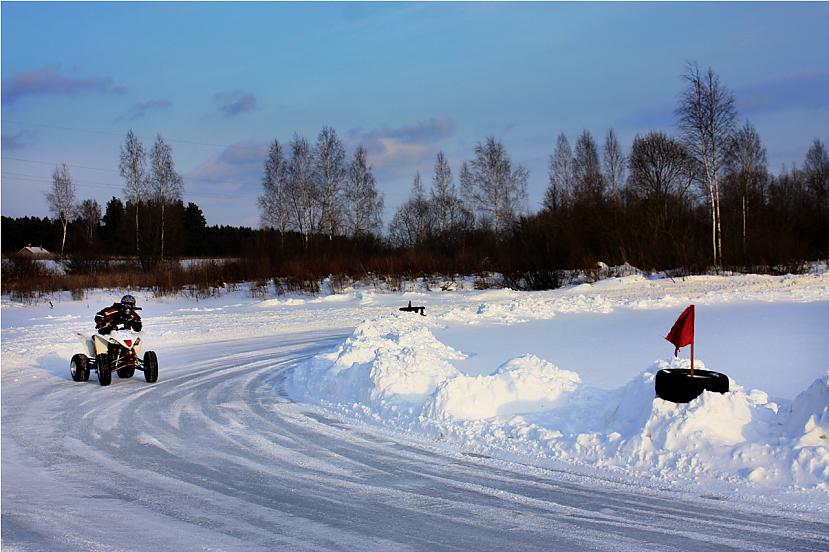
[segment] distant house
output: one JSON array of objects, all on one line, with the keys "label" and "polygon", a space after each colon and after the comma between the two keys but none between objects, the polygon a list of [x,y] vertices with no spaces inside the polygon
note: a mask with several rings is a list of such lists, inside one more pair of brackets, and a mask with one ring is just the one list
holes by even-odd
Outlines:
[{"label": "distant house", "polygon": [[36,257],[51,257],[52,253],[42,247],[28,245],[19,250],[19,254],[28,255]]}]

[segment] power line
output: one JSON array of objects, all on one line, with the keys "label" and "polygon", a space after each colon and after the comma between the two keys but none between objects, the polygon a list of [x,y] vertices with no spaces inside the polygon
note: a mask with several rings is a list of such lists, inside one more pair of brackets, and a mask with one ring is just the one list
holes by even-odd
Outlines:
[{"label": "power line", "polygon": [[[48,166],[55,166],[56,163],[38,160],[27,159],[5,156],[1,160],[6,160],[36,164]],[[211,184],[222,184],[227,182],[227,179],[213,179],[185,176],[182,177],[189,182],[201,182]],[[67,167],[99,171],[120,174],[120,171],[112,169],[66,163]]]},{"label": "power line", "polygon": [[[56,165],[55,163],[43,161],[4,156],[1,160],[6,160],[22,162],[45,165],[52,166]],[[70,167],[77,168],[100,171],[116,173],[120,172],[113,169],[109,169],[98,167],[93,167],[81,165],[71,164],[65,164]]]},{"label": "power line", "polygon": [[[3,175],[3,179],[10,177],[17,180],[23,180],[31,182],[50,182],[52,178],[38,175],[29,175],[29,174],[4,171]],[[122,190],[122,186],[114,184],[89,180],[77,180],[73,179],[74,183],[88,187],[112,190]],[[187,194],[188,196],[221,199],[228,199],[228,194],[220,194],[205,192],[194,192]]]},{"label": "power line", "polygon": [[[19,121],[14,121],[6,120],[5,122],[10,124],[40,128],[45,128],[64,131],[83,132],[97,134],[111,135],[120,137],[126,134],[117,132],[94,129],[88,129],[76,127],[71,127]],[[189,140],[175,139],[165,138],[166,141],[171,142],[210,147],[223,148],[231,147],[226,145],[193,141]],[[155,137],[137,136],[145,140],[153,140]],[[252,148],[255,146],[246,146],[242,145],[236,147],[247,147]]]}]

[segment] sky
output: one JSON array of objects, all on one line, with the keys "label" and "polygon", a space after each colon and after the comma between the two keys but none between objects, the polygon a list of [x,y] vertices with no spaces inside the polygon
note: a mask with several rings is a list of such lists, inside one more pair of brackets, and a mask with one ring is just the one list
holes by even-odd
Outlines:
[{"label": "sky", "polygon": [[528,211],[537,211],[547,183],[547,164],[558,134],[565,133],[572,143],[586,129],[601,143],[611,127],[627,149],[636,134],[655,129],[676,133],[673,109],[683,86],[681,75],[688,60],[713,69],[735,96],[740,119],[754,124],[766,145],[771,172],[801,161],[814,139],[829,140],[829,3],[32,3],[2,2],[2,144],[1,211],[4,216],[48,215],[45,196],[55,164],[66,162],[77,185],[78,199],[93,198],[103,205],[112,196],[124,197],[117,156],[129,128],[149,146],[159,133],[171,144],[177,169],[184,177],[184,200],[198,203],[210,224],[257,226],[263,162],[269,141],[288,142],[296,132],[313,142],[323,125],[335,128],[351,153],[358,143],[367,146],[379,189],[385,196],[385,221],[407,199],[416,170],[429,185],[437,151],[445,151],[455,174],[479,141],[493,135],[504,143],[513,161],[530,170]]}]

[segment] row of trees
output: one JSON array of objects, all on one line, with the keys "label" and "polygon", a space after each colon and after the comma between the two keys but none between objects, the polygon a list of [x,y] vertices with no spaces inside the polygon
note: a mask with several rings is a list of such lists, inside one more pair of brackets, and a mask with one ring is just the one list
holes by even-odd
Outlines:
[{"label": "row of trees", "polygon": [[[119,166],[120,174],[125,180],[124,192],[134,221],[135,254],[143,260],[146,256],[142,250],[142,241],[151,256],[165,257],[165,235],[168,226],[167,213],[169,206],[181,202],[183,183],[181,176],[176,172],[171,148],[159,134],[147,155],[144,146],[130,130],[121,149]],[[59,221],[62,231],[59,254],[64,255],[69,226],[74,221],[81,230],[78,234],[86,250],[95,250],[102,218],[101,207],[95,199],[88,199],[78,202],[76,187],[66,163],[56,166],[52,176],[52,185],[46,196],[48,206],[55,219]],[[142,235],[140,222],[142,214],[150,219],[158,218],[157,224],[150,225]],[[111,201],[107,208],[108,216],[114,205]]]},{"label": "row of trees", "polygon": [[287,231],[300,232],[307,246],[310,236],[317,234],[327,235],[330,242],[336,234],[357,237],[381,232],[384,201],[382,195],[377,191],[375,178],[364,147],[358,146],[349,162],[346,158],[345,147],[333,129],[324,126],[313,146],[303,137],[296,134],[284,149],[277,139],[270,144],[263,177],[263,193],[259,199],[263,225],[276,229],[283,241]]},{"label": "row of trees", "polygon": [[[251,249],[257,240],[257,231],[249,227],[208,226],[202,210],[196,203],[178,201],[169,204],[165,212],[167,233],[177,239],[167,239],[166,254],[170,257],[233,257]],[[113,197],[106,203],[103,213],[96,225],[91,217],[78,216],[67,224],[66,255],[77,258],[89,259],[101,256],[134,257],[135,239],[135,205],[131,202],[124,203],[119,197]],[[2,216],[2,244],[4,252],[15,252],[27,245],[39,245],[50,251],[59,251],[63,230],[60,220],[44,217],[23,217],[15,218]],[[141,240],[147,250],[147,244],[160,241],[159,229],[160,210],[145,206],[142,210]]]},{"label": "row of trees", "polygon": [[[733,96],[710,68],[704,72],[695,64],[689,64],[683,77],[687,86],[677,105],[678,134],[673,136],[659,130],[636,136],[626,155],[612,129],[607,132],[602,150],[588,131],[581,132],[572,149],[566,134],[559,135],[549,161],[549,178],[541,213],[519,217],[526,194],[526,171],[520,166],[514,169],[502,144],[491,137],[476,145],[474,160],[461,164],[460,193],[456,194],[449,167],[442,152],[436,158],[431,194],[425,194],[419,173],[415,177],[410,198],[395,214],[388,232],[393,244],[403,247],[423,246],[439,236],[442,243],[455,243],[460,233],[476,228],[490,231],[498,242],[521,229],[515,223],[520,217],[522,229],[543,219],[548,230],[536,238],[550,245],[550,258],[564,256],[566,250],[584,251],[583,257],[569,260],[579,266],[588,256],[629,261],[632,250],[639,250],[639,262],[651,262],[658,258],[666,262],[703,263],[698,251],[700,217],[708,217],[709,263],[715,266],[767,261],[779,258],[784,249],[770,244],[786,239],[791,250],[805,250],[790,244],[809,243],[812,254],[825,255],[829,229],[827,195],[827,153],[823,142],[814,140],[801,169],[784,170],[777,178],[769,174],[765,149],[755,128],[748,120],[739,125]],[[578,226],[569,246],[562,236],[570,231],[554,230],[564,222]],[[448,230],[441,214],[446,212],[449,205],[455,225]],[[771,220],[788,226],[775,228],[776,236],[767,235]],[[731,253],[726,260],[723,255],[725,240]],[[598,243],[614,244],[600,249]]]},{"label": "row of trees", "polygon": [[[128,234],[140,258],[157,259],[172,254],[196,254],[198,240],[188,236],[171,244],[165,235],[202,235],[203,255],[220,255],[225,243],[244,244],[247,251],[279,259],[347,256],[367,262],[367,258],[409,258],[413,265],[448,271],[487,269],[503,271],[535,271],[586,266],[601,260],[611,263],[631,262],[642,267],[768,265],[829,255],[829,161],[824,143],[815,139],[800,167],[785,168],[777,175],[771,175],[761,138],[751,122],[738,120],[734,97],[710,68],[704,71],[690,63],[683,76],[686,88],[676,104],[677,133],[650,131],[636,136],[626,152],[611,128],[600,145],[587,130],[576,136],[573,145],[565,134],[559,135],[549,159],[548,185],[540,212],[530,214],[527,204],[527,169],[513,162],[502,142],[490,136],[476,145],[469,160],[462,162],[456,177],[443,151],[437,154],[429,183],[416,172],[409,199],[393,214],[385,241],[381,240],[383,203],[364,147],[358,145],[350,156],[333,128],[323,127],[314,144],[297,134],[285,145],[274,139],[265,158],[260,206],[263,229],[208,229],[197,206],[181,202],[182,180],[175,170],[169,146],[159,136],[148,153],[131,131],[124,140],[119,167],[125,182],[125,202],[110,200],[105,217],[92,199],[76,204],[68,167],[56,168],[49,203],[62,228],[62,251],[69,226],[81,246],[108,232],[117,211],[130,220]],[[211,235],[224,236],[219,242],[203,239]]]}]

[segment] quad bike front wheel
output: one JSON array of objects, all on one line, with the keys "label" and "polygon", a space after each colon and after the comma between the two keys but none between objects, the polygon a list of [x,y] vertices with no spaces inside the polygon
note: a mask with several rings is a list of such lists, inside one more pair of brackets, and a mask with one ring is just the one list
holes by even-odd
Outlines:
[{"label": "quad bike front wheel", "polygon": [[156,353],[153,351],[147,351],[144,355],[143,359],[145,380],[149,383],[155,383],[158,378],[158,363]]},{"label": "quad bike front wheel", "polygon": [[89,374],[88,357],[83,354],[75,354],[70,361],[70,373],[74,382],[84,382],[89,380]]},{"label": "quad bike front wheel", "polygon": [[98,354],[96,357],[96,362],[99,384],[102,386],[106,386],[110,385],[112,376],[109,363],[109,358],[107,354]]}]

